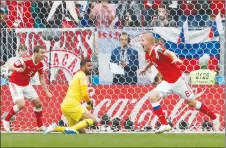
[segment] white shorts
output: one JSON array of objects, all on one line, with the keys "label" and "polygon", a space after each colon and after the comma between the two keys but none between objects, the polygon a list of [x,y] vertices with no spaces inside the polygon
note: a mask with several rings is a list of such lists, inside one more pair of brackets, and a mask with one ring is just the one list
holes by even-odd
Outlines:
[{"label": "white shorts", "polygon": [[13,100],[14,104],[17,100],[23,100],[25,96],[25,98],[26,98],[30,101],[34,100],[34,99],[38,98],[38,95],[36,91],[30,83],[28,86],[19,86],[14,83],[9,83],[9,87]]},{"label": "white shorts", "polygon": [[174,83],[169,83],[163,80],[160,84],[158,84],[156,88],[155,88],[152,90],[160,93],[160,97],[163,98],[173,93],[174,93],[180,96],[184,99],[187,100],[192,99],[194,98],[194,94],[191,88],[188,84],[183,76],[182,76]]}]

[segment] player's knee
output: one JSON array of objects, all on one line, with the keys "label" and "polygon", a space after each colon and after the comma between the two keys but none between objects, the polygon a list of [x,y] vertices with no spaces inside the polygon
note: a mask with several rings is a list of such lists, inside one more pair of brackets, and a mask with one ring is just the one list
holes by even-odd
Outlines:
[{"label": "player's knee", "polygon": [[150,97],[150,102],[153,103],[158,102],[160,99],[160,94],[159,96],[158,92],[151,92],[150,96],[149,99]]},{"label": "player's knee", "polygon": [[26,104],[24,100],[22,100],[17,102],[16,103],[16,104],[19,110],[21,110],[25,107],[25,103]]},{"label": "player's knee", "polygon": [[37,108],[42,108],[42,103],[41,102],[37,104],[34,106]]},{"label": "player's knee", "polygon": [[42,108],[42,104],[40,100],[38,98],[34,100],[33,103],[36,108]]},{"label": "player's knee", "polygon": [[186,102],[189,106],[194,107],[195,107],[196,103],[196,101],[194,100],[186,100]]}]

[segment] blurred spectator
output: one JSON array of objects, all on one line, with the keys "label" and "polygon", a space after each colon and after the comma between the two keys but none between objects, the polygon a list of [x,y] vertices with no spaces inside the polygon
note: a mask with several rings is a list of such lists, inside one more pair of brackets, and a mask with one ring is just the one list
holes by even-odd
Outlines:
[{"label": "blurred spectator", "polygon": [[211,26],[210,15],[211,11],[209,7],[209,1],[178,1],[179,7],[180,5],[178,12],[179,15],[178,24],[179,27],[182,27],[184,22],[188,19],[188,23],[189,27],[209,27]]},{"label": "blurred spectator", "polygon": [[176,21],[171,18],[168,13],[168,10],[163,6],[165,5],[159,5],[159,7],[157,11],[157,16],[153,16],[153,18],[150,24],[151,27],[176,27]]},{"label": "blurred spectator", "polygon": [[0,28],[7,28],[7,22],[6,24],[7,14],[7,8],[3,7],[1,7],[0,10]]},{"label": "blurred spectator", "polygon": [[91,4],[88,0],[86,1],[77,1],[76,4],[76,8],[78,8],[79,12],[78,16],[80,20],[79,27],[89,27],[90,25],[89,21],[89,17]]},{"label": "blurred spectator", "polygon": [[209,69],[208,68],[208,64],[210,57],[208,54],[204,54],[199,60],[200,68],[199,70],[192,71],[190,74],[190,81],[191,85],[214,85],[216,82],[216,74],[217,74],[216,72]]},{"label": "blurred spectator", "polygon": [[137,72],[136,72],[139,68],[138,53],[139,52],[134,49],[130,48],[129,45],[130,40],[129,35],[125,32],[121,33],[121,34],[119,38],[121,45],[121,47],[119,47],[113,50],[111,56],[110,62],[113,63],[115,63],[123,67],[126,75],[114,74],[113,80],[113,84],[125,84],[123,85],[130,84],[137,84]]},{"label": "blurred spectator", "polygon": [[31,1],[27,0],[23,0],[25,1],[6,1],[6,6],[7,4],[8,10],[9,10],[7,23],[9,28],[33,28],[34,23],[34,19],[32,18],[31,11]]},{"label": "blurred spectator", "polygon": [[8,29],[7,20],[8,17],[7,12],[8,12],[7,8],[3,7],[1,7],[0,10],[0,41],[0,59],[5,62],[9,58],[13,56],[15,51],[14,50],[16,47],[16,42],[17,40],[15,35],[15,31],[13,30]]},{"label": "blurred spectator", "polygon": [[116,10],[116,5],[114,4],[109,4],[108,5],[107,0],[102,0],[101,3],[97,4],[94,4],[94,2],[92,7],[93,7],[91,11],[90,18],[92,20],[95,27],[109,27],[114,19],[115,18]]},{"label": "blurred spectator", "polygon": [[2,0],[0,2],[0,6],[2,7],[6,7],[6,1],[2,1]]},{"label": "blurred spectator", "polygon": [[[75,27],[79,22],[78,15],[78,11],[75,6],[75,2],[73,1],[53,1],[52,4],[49,14],[47,18],[46,22],[52,21],[56,21],[54,20],[57,19],[58,23],[57,25],[58,27],[62,26],[64,28],[68,28]],[[54,15],[56,13],[59,15]],[[56,16],[57,18],[55,18]]]},{"label": "blurred spectator", "polygon": [[48,9],[49,11],[48,5],[45,1],[41,1],[38,0],[34,1],[32,3],[32,16],[34,19],[34,28],[43,28],[47,27],[45,25],[45,21],[48,15]]},{"label": "blurred spectator", "polygon": [[120,23],[119,26],[126,27],[140,27],[141,17],[141,10],[143,9],[142,4],[138,1],[126,1],[120,0],[119,3],[118,7],[116,9],[116,15],[119,19]]},{"label": "blurred spectator", "polygon": [[4,61],[0,60],[0,66],[4,65],[6,63]]}]

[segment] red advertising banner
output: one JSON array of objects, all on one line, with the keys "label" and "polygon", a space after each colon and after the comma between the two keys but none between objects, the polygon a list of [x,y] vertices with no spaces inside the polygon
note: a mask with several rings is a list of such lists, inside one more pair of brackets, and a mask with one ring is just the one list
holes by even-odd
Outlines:
[{"label": "red advertising banner", "polygon": [[[128,119],[134,122],[136,129],[141,128],[145,126],[150,126],[154,127],[158,119],[153,113],[151,105],[148,98],[149,94],[153,87],[146,85],[137,85],[132,86],[126,85],[102,85],[90,87],[90,94],[91,98],[95,100],[95,108],[93,111],[93,113],[99,122],[102,116],[107,113],[111,118],[111,120],[117,117],[121,118],[121,123],[123,126],[124,121]],[[164,99],[163,99],[161,103],[164,111],[167,118],[170,119],[174,126],[178,127],[180,121],[184,120],[189,123],[189,127],[195,130],[200,129],[202,123],[205,120],[211,121],[209,117],[197,111],[190,107],[185,104],[183,99],[176,95],[171,95]],[[61,118],[60,104],[65,96],[68,86],[66,85],[50,85],[50,88],[54,96],[50,99],[45,96],[45,93],[41,87],[42,86],[34,86],[38,93],[43,103],[43,116],[44,124],[48,125],[53,122],[58,122]],[[221,129],[224,129],[225,125],[225,119],[224,121],[225,112],[224,107],[225,109],[225,97],[224,86],[200,86],[198,87],[194,87],[193,89],[195,93],[200,95],[199,100],[204,103],[214,112],[220,114]],[[33,106],[27,101],[26,107],[20,112],[16,116],[16,121],[13,122],[12,125],[16,131],[21,130],[25,131],[29,130],[33,130],[36,126],[35,117],[33,111]],[[2,86],[1,91],[1,114],[10,110],[13,104],[11,96],[9,90],[8,86]],[[1,127],[2,130],[2,124]]]}]

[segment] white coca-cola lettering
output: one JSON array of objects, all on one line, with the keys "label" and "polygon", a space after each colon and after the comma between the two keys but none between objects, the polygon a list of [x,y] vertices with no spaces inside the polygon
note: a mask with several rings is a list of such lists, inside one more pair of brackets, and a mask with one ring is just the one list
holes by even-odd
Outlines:
[{"label": "white coca-cola lettering", "polygon": [[[140,123],[145,121],[145,124],[142,126],[149,126],[152,120],[153,112],[150,110],[144,110],[144,112],[142,112],[140,116],[137,116],[138,119],[134,120],[137,121],[138,126]],[[146,115],[148,117],[149,118],[145,120]]]},{"label": "white coca-cola lettering", "polygon": [[[150,126],[155,126],[157,121],[158,121],[158,117],[157,116],[153,114],[151,105],[148,99],[150,95],[150,92],[147,92],[138,102],[136,101],[130,101],[129,103],[129,99],[119,99],[115,100],[105,99],[101,99],[102,101],[95,107],[94,114],[97,117],[101,118],[100,113],[101,110],[103,113],[103,107],[107,108],[103,114],[108,114],[111,118],[112,119],[116,117],[118,117],[121,119],[123,119],[128,116],[130,119],[132,121],[137,125],[140,127],[143,126],[152,125]],[[187,110],[189,106],[184,106],[184,99],[180,98],[182,99],[178,99],[177,104],[173,105],[173,109],[171,112],[169,109],[170,115],[168,115],[168,111],[164,109],[164,113],[167,119],[170,119],[174,124],[174,125],[178,126],[180,121],[185,119],[186,117],[188,120],[189,125],[193,122],[197,114],[197,111]],[[196,96],[200,96],[205,92],[203,91],[195,95]],[[132,105],[132,108],[127,107],[128,105]],[[116,101],[113,103],[111,102]],[[98,121],[100,120],[99,118]]]},{"label": "white coca-cola lettering", "polygon": [[[101,118],[101,116],[99,116],[100,113],[103,106],[108,107],[111,105],[111,99],[104,98],[106,99],[103,99],[100,103],[96,105],[94,109],[93,114],[96,118],[97,120],[97,122],[99,122]],[[102,113],[105,114],[107,113]],[[100,97],[99,99],[101,99]]]},{"label": "white coca-cola lettering", "polygon": [[148,93],[143,96],[145,97],[143,97],[138,101],[140,102],[137,102],[132,111],[130,117],[132,122],[133,121],[134,122],[136,118],[137,117],[140,110],[144,104],[148,99],[150,95],[150,92],[148,92]]},{"label": "white coca-cola lettering", "polygon": [[[128,102],[129,102],[129,99],[118,99],[111,107],[108,111],[107,113],[111,118],[112,119],[117,118],[115,117],[119,117],[121,119],[124,117],[127,112],[127,110],[125,110]],[[113,113],[115,110],[116,112],[116,113],[114,116]],[[119,109],[116,110],[116,109],[119,105]],[[124,112],[124,114],[121,113]]]},{"label": "white coca-cola lettering", "polygon": [[[177,103],[174,107],[174,108],[171,113],[169,117],[171,120],[172,122],[177,116],[181,115],[180,114],[179,110],[183,103],[184,103],[184,99],[180,99],[180,101],[179,99]],[[182,110],[183,110],[183,109],[182,108]]]}]

